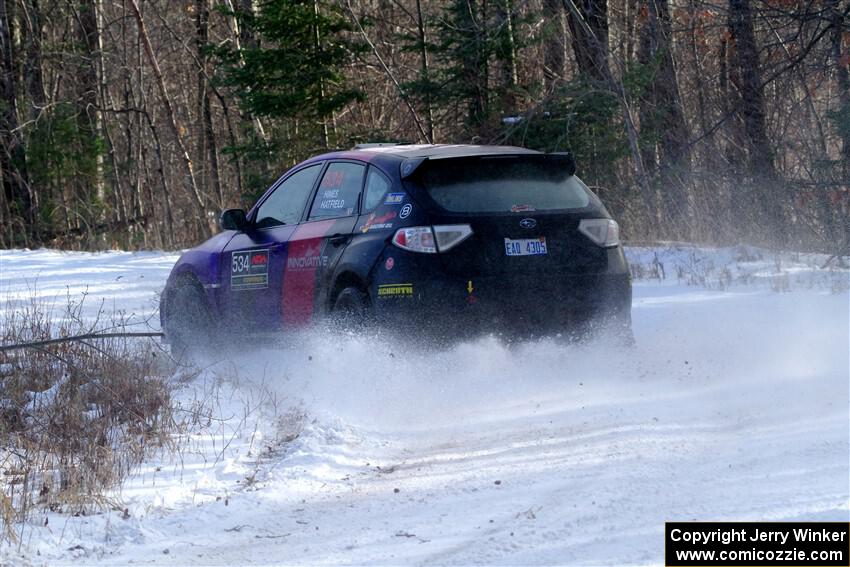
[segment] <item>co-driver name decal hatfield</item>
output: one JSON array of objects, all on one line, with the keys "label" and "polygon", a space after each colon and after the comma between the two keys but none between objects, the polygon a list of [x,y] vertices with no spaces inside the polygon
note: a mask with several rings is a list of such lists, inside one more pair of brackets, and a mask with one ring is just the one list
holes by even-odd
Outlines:
[{"label": "co-driver name decal hatfield", "polygon": [[268,288],[268,275],[269,253],[268,249],[261,250],[233,251],[231,258],[231,289],[235,291],[241,290],[260,289]]}]

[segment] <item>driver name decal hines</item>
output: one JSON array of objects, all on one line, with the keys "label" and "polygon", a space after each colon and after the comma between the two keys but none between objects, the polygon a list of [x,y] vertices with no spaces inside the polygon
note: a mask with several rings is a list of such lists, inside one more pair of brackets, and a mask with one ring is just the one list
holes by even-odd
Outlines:
[{"label": "driver name decal hines", "polygon": [[259,289],[263,289],[268,287],[268,275],[269,253],[269,249],[259,250],[233,251],[231,259],[231,287],[232,291]]}]

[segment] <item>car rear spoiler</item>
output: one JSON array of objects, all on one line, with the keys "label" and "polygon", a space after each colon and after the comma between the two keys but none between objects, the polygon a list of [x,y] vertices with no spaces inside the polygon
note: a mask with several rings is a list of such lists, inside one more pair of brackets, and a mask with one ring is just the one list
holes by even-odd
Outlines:
[{"label": "car rear spoiler", "polygon": [[491,154],[452,156],[438,156],[409,158],[402,162],[400,168],[401,179],[408,179],[421,169],[426,162],[435,162],[449,160],[486,160],[509,159],[519,159],[533,161],[544,161],[563,165],[570,176],[576,173],[576,164],[574,158],[570,152],[551,152],[553,153]]}]

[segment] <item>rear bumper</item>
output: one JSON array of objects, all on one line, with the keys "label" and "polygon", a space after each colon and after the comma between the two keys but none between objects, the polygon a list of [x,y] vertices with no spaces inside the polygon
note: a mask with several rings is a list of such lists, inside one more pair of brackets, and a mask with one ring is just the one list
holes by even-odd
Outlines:
[{"label": "rear bumper", "polygon": [[394,287],[390,285],[377,285],[370,291],[377,318],[385,325],[412,323],[425,328],[444,327],[448,321],[462,324],[465,329],[476,331],[518,331],[539,334],[568,331],[597,318],[615,319],[619,324],[630,325],[631,295],[631,281],[628,273],[586,275],[528,276],[432,277]]}]

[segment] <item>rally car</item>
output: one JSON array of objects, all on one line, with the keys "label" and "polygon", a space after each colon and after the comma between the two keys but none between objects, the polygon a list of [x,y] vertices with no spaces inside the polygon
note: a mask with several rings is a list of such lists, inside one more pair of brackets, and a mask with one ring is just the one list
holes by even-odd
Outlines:
[{"label": "rally car", "polygon": [[405,326],[415,332],[429,328],[445,329],[448,320],[462,323],[453,329],[532,334],[569,333],[595,320],[625,336],[630,335],[631,283],[616,224],[596,195],[575,175],[575,162],[568,153],[542,153],[518,147],[455,145],[393,145],[377,144],[316,156],[292,168],[276,181],[247,213],[239,208],[223,211],[220,233],[182,255],[174,267],[161,298],[160,317],[166,340],[177,348],[207,343],[224,332],[240,337],[255,333],[299,328],[334,314],[343,320]]}]

